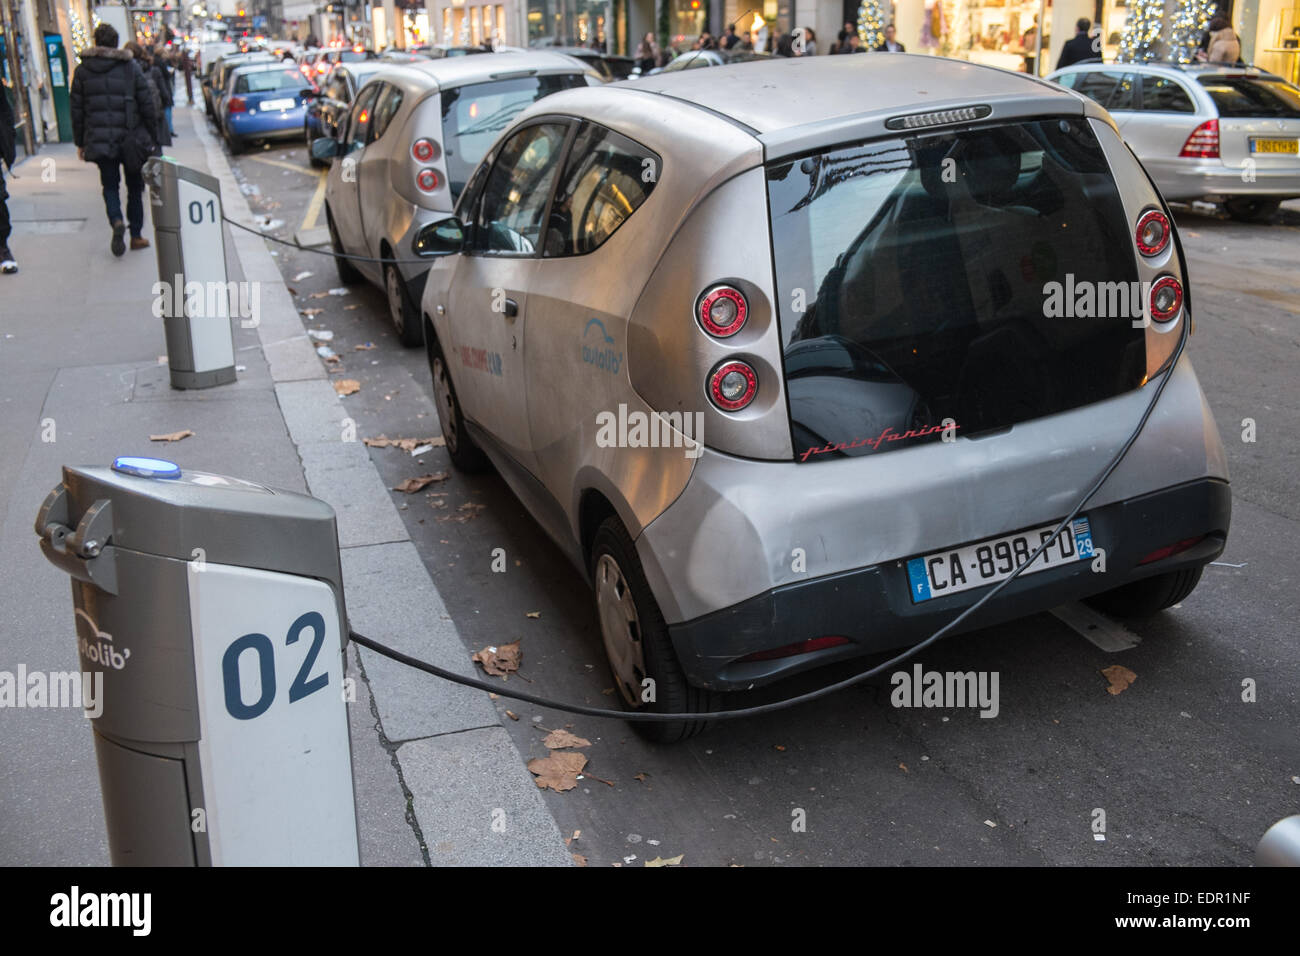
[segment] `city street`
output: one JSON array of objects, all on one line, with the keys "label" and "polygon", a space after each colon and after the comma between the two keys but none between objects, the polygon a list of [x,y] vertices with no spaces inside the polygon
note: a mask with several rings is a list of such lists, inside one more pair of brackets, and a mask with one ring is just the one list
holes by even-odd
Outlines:
[{"label": "city street", "polygon": [[[1048,613],[944,641],[917,659],[928,670],[997,672],[1002,698],[996,720],[974,711],[891,707],[887,675],[808,705],[749,720],[722,723],[677,747],[648,745],[623,722],[574,717],[500,698],[494,704],[521,755],[544,757],[543,735],[562,726],[589,740],[587,775],[568,793],[544,791],[545,803],[571,845],[592,866],[629,865],[684,855],[683,865],[1248,865],[1262,832],[1300,806],[1300,596],[1300,479],[1300,381],[1294,373],[1300,334],[1300,203],[1290,202],[1267,224],[1235,223],[1204,207],[1174,209],[1190,268],[1195,333],[1187,347],[1225,443],[1232,478],[1233,518],[1227,549],[1183,604],[1128,629]],[[368,448],[387,488],[424,474],[447,473],[415,494],[392,493],[403,521],[465,644],[465,653],[521,640],[521,672],[503,685],[562,701],[617,707],[590,589],[497,475],[462,475],[439,446],[416,458],[397,448]],[[361,383],[342,403],[364,438],[424,438],[440,434],[425,353],[398,343],[381,289],[362,283],[337,296],[340,279],[329,256],[277,245],[277,263],[307,329],[332,332],[329,375]],[[254,214],[265,218],[268,236],[323,238],[323,178],[298,142],[254,150],[229,160]],[[786,697],[867,668],[869,660],[833,667],[735,699],[746,704]],[[1137,675],[1130,687],[1113,695],[1101,670],[1118,663]],[[506,572],[491,570],[498,548],[506,553]],[[177,127],[191,125],[188,111],[177,107]]]}]

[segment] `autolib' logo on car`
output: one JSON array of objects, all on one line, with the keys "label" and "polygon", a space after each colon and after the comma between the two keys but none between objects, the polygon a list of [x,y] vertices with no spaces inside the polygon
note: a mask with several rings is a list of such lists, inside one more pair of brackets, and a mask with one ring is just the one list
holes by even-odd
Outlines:
[{"label": "autolib' logo on car", "polygon": [[[586,323],[581,350],[583,361],[611,374],[615,374],[619,371],[623,358],[623,353],[608,347],[615,344],[614,338],[609,335],[603,322],[598,318],[592,318]],[[591,336],[593,327],[598,330],[596,339]]]}]

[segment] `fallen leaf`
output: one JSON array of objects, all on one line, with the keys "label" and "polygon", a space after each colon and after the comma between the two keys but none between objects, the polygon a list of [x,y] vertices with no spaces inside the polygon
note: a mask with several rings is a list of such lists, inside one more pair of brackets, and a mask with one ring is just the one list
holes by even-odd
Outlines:
[{"label": "fallen leaf", "polygon": [[641,772],[634,775],[634,779],[635,779],[643,783],[647,780],[648,774]]},{"label": "fallen leaf", "polygon": [[308,308],[299,310],[300,314],[306,317],[310,318],[325,311],[320,308]]},{"label": "fallen leaf", "polygon": [[907,773],[911,773],[905,763],[901,763],[897,766],[902,770]]},{"label": "fallen leaf", "polygon": [[780,752],[784,752],[787,748],[783,745],[778,745],[774,745],[774,749]]},{"label": "fallen leaf", "polygon": [[531,611],[526,613],[526,618],[536,619],[540,618],[542,612],[538,611]]},{"label": "fallen leaf", "polygon": [[543,740],[543,745],[547,748],[553,750],[569,747],[586,747],[592,745],[589,740],[577,736],[564,729],[558,729],[550,732]]},{"label": "fallen leaf", "polygon": [[349,379],[341,379],[333,382],[332,384],[337,394],[341,396],[345,396],[353,394],[359,391],[361,386],[359,380]]},{"label": "fallen leaf", "polygon": [[323,356],[324,360],[327,364],[341,364],[341,357],[336,354]]},{"label": "fallen leaf", "polygon": [[446,471],[442,471],[414,478],[409,478],[404,480],[392,490],[412,494],[421,490],[431,483],[445,481],[449,475]]},{"label": "fallen leaf", "polygon": [[518,670],[521,660],[520,641],[498,646],[488,646],[472,655],[472,660],[482,666],[485,673],[494,676],[506,676],[510,673]]},{"label": "fallen leaf", "polygon": [[668,858],[657,857],[653,860],[644,861],[644,867],[656,867],[675,866],[680,865],[684,857],[684,854],[680,854],[674,857]]},{"label": "fallen leaf", "polygon": [[1117,695],[1121,693],[1136,680],[1137,675],[1129,669],[1121,665],[1114,665],[1100,670],[1110,683],[1107,689],[1111,695]]},{"label": "fallen leaf", "polygon": [[320,299],[325,298],[329,296],[329,292],[317,292],[309,294],[308,298],[313,299]]},{"label": "fallen leaf", "polygon": [[549,788],[557,792],[562,792],[573,789],[577,786],[577,776],[586,765],[588,759],[584,754],[568,751],[552,752],[547,757],[530,760],[527,765],[527,769],[536,776],[535,783],[539,789]]},{"label": "fallen leaf", "polygon": [[578,867],[586,867],[588,864],[587,858],[581,854],[573,853],[571,855]]},{"label": "fallen leaf", "polygon": [[166,434],[150,435],[150,441],[167,442],[177,442],[194,435],[194,431],[187,429]]},{"label": "fallen leaf", "polygon": [[519,719],[518,715],[511,711],[507,709],[505,712],[508,717],[514,721],[518,721]]},{"label": "fallen leaf", "polygon": [[350,304],[344,306],[344,310],[354,310],[359,308],[359,304]]}]

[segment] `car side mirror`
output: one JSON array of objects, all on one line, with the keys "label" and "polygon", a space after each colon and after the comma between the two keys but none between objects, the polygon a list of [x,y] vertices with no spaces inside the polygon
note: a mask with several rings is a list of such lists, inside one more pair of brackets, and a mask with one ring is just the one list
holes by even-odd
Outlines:
[{"label": "car side mirror", "polygon": [[413,241],[413,250],[416,255],[429,258],[456,254],[462,252],[465,246],[465,228],[459,219],[453,216],[429,224],[420,229]]},{"label": "car side mirror", "polygon": [[326,137],[321,137],[313,141],[311,147],[311,152],[314,159],[323,161],[333,159],[338,153],[339,145],[336,140]]}]

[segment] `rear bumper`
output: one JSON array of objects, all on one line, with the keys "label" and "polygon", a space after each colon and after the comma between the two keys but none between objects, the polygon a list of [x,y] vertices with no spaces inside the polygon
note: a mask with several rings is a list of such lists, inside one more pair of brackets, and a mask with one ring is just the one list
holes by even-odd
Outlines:
[{"label": "rear bumper", "polygon": [[1220,161],[1177,160],[1161,162],[1148,160],[1144,163],[1166,200],[1183,201],[1198,199],[1218,200],[1240,196],[1300,197],[1300,167],[1280,170],[1257,166],[1227,165]]},{"label": "rear bumper", "polygon": [[305,120],[305,110],[300,107],[283,113],[273,112],[265,114],[249,113],[228,113],[226,119],[227,128],[232,135],[248,138],[280,139],[287,138],[296,138],[301,136]]},{"label": "rear bumper", "polygon": [[[733,606],[668,628],[680,661],[692,683],[718,690],[733,690],[758,685],[830,662],[917,644],[982,597],[992,585],[913,605],[905,560],[897,560],[773,589]],[[957,634],[1039,612],[1144,578],[1208,563],[1222,553],[1230,524],[1231,496],[1227,481],[1207,478],[1086,511],[1096,547],[1105,550],[1105,572],[1094,571],[1094,562],[1083,561],[1015,579],[999,596],[962,624]],[[848,644],[798,656],[761,661],[738,662],[747,655],[833,634],[850,639]],[[1170,558],[1139,566],[1138,562],[1157,548],[1205,534],[1202,542]]]}]

